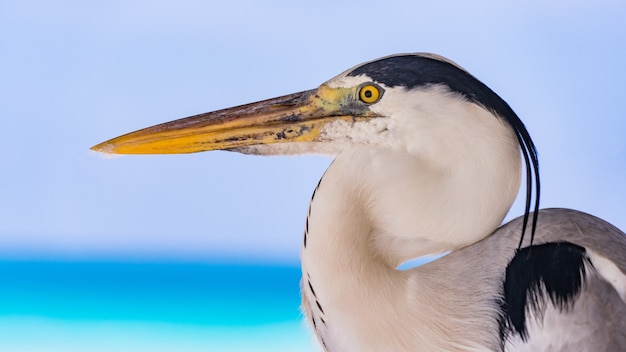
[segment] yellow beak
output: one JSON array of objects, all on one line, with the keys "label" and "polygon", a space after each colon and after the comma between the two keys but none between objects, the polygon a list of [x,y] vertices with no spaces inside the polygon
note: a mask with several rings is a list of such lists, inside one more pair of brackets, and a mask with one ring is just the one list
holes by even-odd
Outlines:
[{"label": "yellow beak", "polygon": [[365,106],[358,103],[353,88],[331,88],[323,84],[318,89],[297,93],[249,104],[197,115],[153,126],[120,136],[94,146],[90,149],[100,152],[120,154],[171,154],[190,153],[213,150],[225,150],[254,145],[287,142],[307,142],[318,141],[324,125],[337,120],[352,121],[362,121],[376,116]]}]

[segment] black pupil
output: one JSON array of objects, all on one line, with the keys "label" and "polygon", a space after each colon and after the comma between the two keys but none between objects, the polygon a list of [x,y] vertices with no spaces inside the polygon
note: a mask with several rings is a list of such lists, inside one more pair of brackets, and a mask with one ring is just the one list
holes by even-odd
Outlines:
[{"label": "black pupil", "polygon": [[367,90],[364,92],[364,96],[367,98],[371,98],[373,94],[371,90]]}]

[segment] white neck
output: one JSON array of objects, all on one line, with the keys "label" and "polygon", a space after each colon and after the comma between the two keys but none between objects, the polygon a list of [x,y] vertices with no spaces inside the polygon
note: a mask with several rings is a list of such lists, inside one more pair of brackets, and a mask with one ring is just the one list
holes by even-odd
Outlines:
[{"label": "white neck", "polygon": [[[405,142],[402,147],[371,145],[356,145],[340,153],[324,175],[312,201],[308,220],[307,243],[302,252],[304,307],[311,318],[317,319],[316,328],[330,351],[402,350],[409,347],[401,341],[423,341],[426,347],[438,330],[435,323],[438,305],[447,305],[432,298],[407,293],[417,281],[421,285],[428,285],[428,278],[414,278],[420,271],[402,272],[394,269],[401,263],[416,257],[457,249],[474,243],[487,236],[498,227],[516,197],[520,180],[520,158],[517,140],[510,127],[477,105],[470,116],[457,116],[454,121],[437,121],[429,125],[429,117],[402,123],[403,127],[413,123],[424,132]],[[386,340],[383,332],[391,327],[407,326],[405,331],[395,330],[393,340]],[[460,111],[467,113],[469,107],[465,106]],[[396,131],[395,138],[405,138]],[[310,282],[315,294],[308,289]],[[436,113],[425,111],[424,115]]]}]

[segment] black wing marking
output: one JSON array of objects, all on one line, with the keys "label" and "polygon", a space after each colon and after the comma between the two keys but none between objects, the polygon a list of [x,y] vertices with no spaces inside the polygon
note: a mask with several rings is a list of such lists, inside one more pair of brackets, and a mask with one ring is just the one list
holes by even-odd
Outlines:
[{"label": "black wing marking", "polygon": [[507,338],[517,334],[524,342],[529,338],[527,328],[529,313],[533,312],[535,317],[541,317],[545,308],[546,298],[557,308],[564,311],[571,308],[585,284],[586,272],[586,264],[592,266],[587,254],[585,248],[568,242],[555,242],[532,246],[517,250],[515,255],[506,268],[506,274],[503,286],[503,300],[501,304],[500,329],[501,340],[503,344]]}]

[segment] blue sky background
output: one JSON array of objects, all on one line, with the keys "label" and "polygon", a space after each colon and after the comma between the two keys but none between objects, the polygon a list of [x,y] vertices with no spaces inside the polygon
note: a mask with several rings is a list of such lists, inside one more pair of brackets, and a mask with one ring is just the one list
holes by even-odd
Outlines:
[{"label": "blue sky background", "polygon": [[[89,151],[90,146],[129,131],[181,117],[312,88],[331,77],[363,61],[398,52],[430,51],[452,58],[500,94],[525,121],[539,149],[543,184],[542,207],[570,207],[593,213],[625,229],[626,181],[626,47],[625,2],[616,1],[567,1],[511,3],[496,1],[470,2],[328,1],[305,2],[209,1],[0,1],[0,229],[0,258],[99,258],[260,261],[297,263],[305,214],[310,194],[330,160],[319,156],[262,158],[222,152],[172,156],[135,156],[105,159]],[[511,214],[520,215],[523,207],[517,203]]]}]

